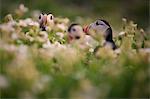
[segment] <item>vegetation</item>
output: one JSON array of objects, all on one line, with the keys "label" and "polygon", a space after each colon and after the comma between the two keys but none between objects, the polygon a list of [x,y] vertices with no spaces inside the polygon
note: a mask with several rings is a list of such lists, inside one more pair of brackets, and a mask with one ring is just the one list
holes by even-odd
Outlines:
[{"label": "vegetation", "polygon": [[[77,46],[70,46],[67,42],[67,33],[66,31],[69,24],[72,23],[69,18],[55,17],[55,21],[57,21],[54,27],[47,31],[41,31],[38,22],[38,17],[41,11],[31,11],[27,8],[22,5],[11,14],[6,15],[4,19],[1,21],[0,28],[0,33],[1,37],[0,42],[0,97],[3,98],[70,98],[79,98],[83,99],[92,98],[122,98],[120,97],[129,98],[148,98],[150,93],[150,82],[149,77],[150,67],[150,35],[140,28],[135,23],[124,18],[122,20],[122,31],[118,34],[115,35],[114,39],[116,43],[120,50],[120,52],[118,53],[108,48],[101,47],[95,55],[91,49],[95,49],[93,47],[84,50]],[[78,22],[83,25],[84,25],[93,21],[92,19],[85,19],[81,18],[77,18],[76,22]]]}]

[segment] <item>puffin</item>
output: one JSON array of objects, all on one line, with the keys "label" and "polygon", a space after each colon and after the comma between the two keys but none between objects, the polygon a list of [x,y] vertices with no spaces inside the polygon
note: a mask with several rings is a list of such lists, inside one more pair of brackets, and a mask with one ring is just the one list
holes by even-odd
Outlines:
[{"label": "puffin", "polygon": [[68,28],[68,43],[72,45],[73,44],[74,45],[75,44],[76,46],[76,43],[78,47],[82,49],[86,49],[95,48],[93,47],[97,46],[97,42],[89,35],[85,35],[87,34],[83,31],[83,28],[80,24],[75,23],[71,24]]},{"label": "puffin", "polygon": [[113,40],[113,36],[112,29],[110,25],[107,21],[102,19],[99,19],[97,20],[84,28],[83,31],[88,35],[90,35],[97,40],[102,37],[104,40],[103,46],[110,46],[110,48],[114,50],[118,48],[117,47],[114,41]]},{"label": "puffin", "polygon": [[78,40],[84,37],[85,34],[82,27],[78,24],[76,23],[71,24],[68,28],[68,42],[70,43],[76,40]]},{"label": "puffin", "polygon": [[51,27],[52,28],[54,24],[54,17],[52,13],[45,14],[43,13],[39,15],[39,21],[40,27],[42,31],[45,31],[49,28],[47,27]]}]

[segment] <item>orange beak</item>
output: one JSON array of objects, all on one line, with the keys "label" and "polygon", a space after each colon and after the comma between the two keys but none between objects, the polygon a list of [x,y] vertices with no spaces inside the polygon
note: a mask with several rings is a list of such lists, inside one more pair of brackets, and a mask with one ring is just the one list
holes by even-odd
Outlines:
[{"label": "orange beak", "polygon": [[72,43],[71,42],[73,39],[73,37],[69,35],[68,36],[68,43]]},{"label": "orange beak", "polygon": [[84,32],[88,35],[90,34],[88,34],[89,28],[89,26],[85,26],[83,29]]},{"label": "orange beak", "polygon": [[44,15],[41,22],[40,23],[40,28],[42,28],[42,31],[46,31],[47,18],[47,17],[48,16]]},{"label": "orange beak", "polygon": [[47,23],[47,16],[44,16],[43,19],[43,25],[46,25]]}]

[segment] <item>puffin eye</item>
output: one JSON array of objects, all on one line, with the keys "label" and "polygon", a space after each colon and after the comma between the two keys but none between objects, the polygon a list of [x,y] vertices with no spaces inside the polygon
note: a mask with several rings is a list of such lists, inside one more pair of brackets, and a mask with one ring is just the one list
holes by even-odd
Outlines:
[{"label": "puffin eye", "polygon": [[96,25],[99,25],[98,21],[97,20]]},{"label": "puffin eye", "polygon": [[53,18],[53,16],[50,16],[51,21]]},{"label": "puffin eye", "polygon": [[73,28],[72,31],[75,32],[77,30]]},{"label": "puffin eye", "polygon": [[99,23],[97,20],[96,25],[103,25],[105,24]]},{"label": "puffin eye", "polygon": [[40,14],[39,19],[41,19],[41,15]]}]

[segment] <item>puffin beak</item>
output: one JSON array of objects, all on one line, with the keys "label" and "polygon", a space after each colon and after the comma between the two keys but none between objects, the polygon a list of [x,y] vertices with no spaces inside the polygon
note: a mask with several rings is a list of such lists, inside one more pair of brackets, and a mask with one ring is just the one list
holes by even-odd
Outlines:
[{"label": "puffin beak", "polygon": [[47,16],[44,16],[43,21],[43,25],[46,25],[47,23]]},{"label": "puffin beak", "polygon": [[41,31],[46,31],[47,18],[47,16],[44,16],[41,23],[40,24],[40,28],[43,30]]},{"label": "puffin beak", "polygon": [[68,36],[68,43],[72,43],[71,42],[73,39],[73,37],[69,35]]},{"label": "puffin beak", "polygon": [[83,29],[84,32],[88,35],[90,34],[88,34],[89,28],[89,26],[85,26]]}]

